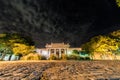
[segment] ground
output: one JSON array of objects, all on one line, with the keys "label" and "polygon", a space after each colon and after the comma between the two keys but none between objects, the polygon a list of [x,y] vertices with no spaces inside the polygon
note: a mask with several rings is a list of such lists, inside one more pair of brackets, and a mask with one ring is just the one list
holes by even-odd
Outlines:
[{"label": "ground", "polygon": [[0,64],[0,80],[119,80],[120,78],[120,61],[1,61]]}]

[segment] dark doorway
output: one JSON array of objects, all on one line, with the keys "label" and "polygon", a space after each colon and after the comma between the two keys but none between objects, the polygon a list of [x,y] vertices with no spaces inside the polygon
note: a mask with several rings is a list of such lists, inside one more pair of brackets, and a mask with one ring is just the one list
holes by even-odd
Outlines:
[{"label": "dark doorway", "polygon": [[56,49],[56,55],[59,59],[59,49]]}]

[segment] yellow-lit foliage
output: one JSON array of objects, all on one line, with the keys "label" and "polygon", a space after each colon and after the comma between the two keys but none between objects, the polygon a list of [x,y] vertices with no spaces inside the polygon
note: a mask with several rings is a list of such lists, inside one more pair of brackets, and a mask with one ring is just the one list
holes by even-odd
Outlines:
[{"label": "yellow-lit foliage", "polygon": [[102,45],[97,48],[96,48],[94,52],[98,52],[101,53],[99,52],[104,53],[111,53],[119,48],[117,47],[119,46],[111,46],[106,44],[102,44]]},{"label": "yellow-lit foliage", "polygon": [[111,35],[115,37],[120,38],[120,30],[119,30],[112,32]]},{"label": "yellow-lit foliage", "polygon": [[118,45],[115,40],[105,36],[101,36],[99,39],[99,40],[96,45],[93,45],[97,47],[94,48],[94,52],[101,52],[105,53],[110,52],[111,53],[116,50],[118,49]]},{"label": "yellow-lit foliage", "polygon": [[116,0],[118,6],[120,7],[120,0]]},{"label": "yellow-lit foliage", "polygon": [[49,58],[49,60],[57,60],[58,58],[53,54],[51,54]]},{"label": "yellow-lit foliage", "polygon": [[111,53],[116,50],[118,49],[118,43],[116,43],[116,40],[106,36],[97,36],[93,38],[92,38],[90,42],[86,43],[83,47],[84,48],[85,46],[85,49],[92,53],[96,52],[103,53]]},{"label": "yellow-lit foliage", "polygon": [[110,34],[112,37],[113,38],[116,40],[116,45],[117,43],[120,48],[120,30],[116,30],[118,31],[115,31]]},{"label": "yellow-lit foliage", "polygon": [[41,56],[39,54],[31,53],[27,55],[22,57],[21,60],[40,60],[41,58]]},{"label": "yellow-lit foliage", "polygon": [[0,34],[0,38],[3,37],[7,36],[5,35],[7,34]]},{"label": "yellow-lit foliage", "polygon": [[13,50],[14,54],[17,55],[22,55],[23,56],[28,54],[34,51],[34,46],[28,46],[24,44],[16,43],[14,43]]},{"label": "yellow-lit foliage", "polygon": [[65,54],[62,54],[61,57],[62,60],[67,60],[68,58],[69,57]]}]

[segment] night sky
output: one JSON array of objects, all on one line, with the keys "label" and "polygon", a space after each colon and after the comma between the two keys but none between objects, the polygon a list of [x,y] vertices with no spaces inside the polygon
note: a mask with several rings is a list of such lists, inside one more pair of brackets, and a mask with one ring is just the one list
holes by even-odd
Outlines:
[{"label": "night sky", "polygon": [[97,35],[106,34],[112,32],[112,31],[120,29],[120,18],[119,13],[120,15],[120,9],[117,5],[115,1],[116,0],[0,0],[0,32],[2,33],[6,32],[13,33],[19,33],[32,37],[35,42],[36,47],[45,47],[43,46],[47,43],[56,42],[61,42],[70,43],[71,47],[80,47],[80,45],[88,41],[89,41],[90,38]]}]

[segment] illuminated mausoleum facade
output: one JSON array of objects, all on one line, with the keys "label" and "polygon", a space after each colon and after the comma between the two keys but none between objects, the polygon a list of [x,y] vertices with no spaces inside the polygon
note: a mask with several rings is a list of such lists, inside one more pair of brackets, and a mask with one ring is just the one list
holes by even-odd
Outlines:
[{"label": "illuminated mausoleum facade", "polygon": [[[73,50],[82,51],[82,49],[80,48],[71,48],[69,44],[67,43],[68,44],[62,43],[53,43],[49,44],[46,44],[45,48],[37,48],[36,51],[37,53],[44,56],[48,59],[50,56],[50,55],[54,55],[58,58],[61,58],[61,55],[64,54],[68,55],[72,54]],[[108,53],[106,54],[102,53],[104,54],[102,54],[98,52],[96,52],[92,55],[89,55],[81,52],[79,53],[80,57],[86,58],[84,57],[90,57],[90,59],[97,60],[120,60],[120,55],[116,55]]]},{"label": "illuminated mausoleum facade", "polygon": [[50,44],[46,44],[45,48],[36,49],[36,52],[40,54],[45,56],[45,57],[49,58],[51,54],[55,55],[56,57],[60,58],[62,54],[66,54],[67,55],[71,54],[73,50],[78,50],[79,51],[82,49],[80,48],[70,48],[70,46],[67,42],[67,44],[63,43],[52,43]]}]

